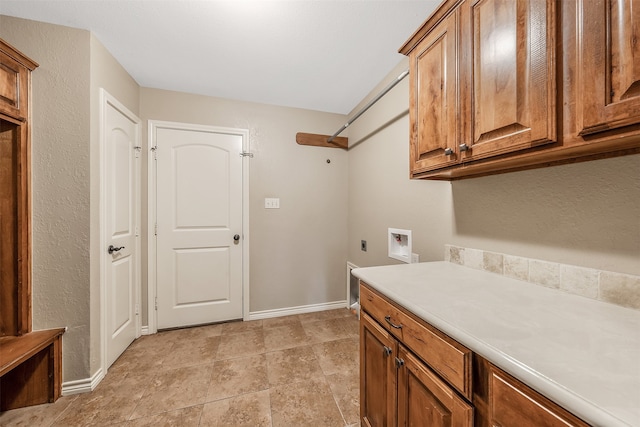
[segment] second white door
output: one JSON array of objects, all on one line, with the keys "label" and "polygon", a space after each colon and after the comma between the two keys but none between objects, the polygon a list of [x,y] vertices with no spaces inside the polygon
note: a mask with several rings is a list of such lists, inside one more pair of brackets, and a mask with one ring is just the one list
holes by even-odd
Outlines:
[{"label": "second white door", "polygon": [[157,202],[157,276],[157,328],[161,329],[209,323],[242,318],[242,217],[242,135],[217,131],[213,128],[193,127],[155,127]]}]

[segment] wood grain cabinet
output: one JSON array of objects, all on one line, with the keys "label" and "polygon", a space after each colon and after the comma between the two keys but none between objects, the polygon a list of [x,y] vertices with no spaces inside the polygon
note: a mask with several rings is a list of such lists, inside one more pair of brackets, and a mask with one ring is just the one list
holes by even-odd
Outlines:
[{"label": "wood grain cabinet", "polygon": [[361,281],[360,294],[361,309],[360,326],[360,391],[361,425],[369,427],[416,426],[441,427],[541,427],[587,427],[587,424],[564,409],[495,366],[483,358],[374,290]]},{"label": "wood grain cabinet", "polygon": [[[361,425],[374,427],[391,426],[473,427],[473,407],[449,382],[436,372],[447,372],[455,378],[462,378],[462,384],[470,385],[471,352],[454,341],[404,312],[363,284],[360,296],[362,304],[361,323]],[[438,351],[425,351],[433,345]],[[430,360],[432,364],[427,364],[424,359]],[[462,361],[458,355],[464,354]],[[471,389],[466,393],[471,397]]]},{"label": "wood grain cabinet", "polygon": [[578,47],[577,81],[581,124],[580,135],[589,135],[634,124],[640,123],[640,0],[579,0],[578,5],[578,14],[579,30],[577,34],[579,40]]},{"label": "wood grain cabinet", "polygon": [[410,57],[410,174],[412,178],[457,179],[620,155],[640,153],[640,0],[446,0],[399,50]]}]

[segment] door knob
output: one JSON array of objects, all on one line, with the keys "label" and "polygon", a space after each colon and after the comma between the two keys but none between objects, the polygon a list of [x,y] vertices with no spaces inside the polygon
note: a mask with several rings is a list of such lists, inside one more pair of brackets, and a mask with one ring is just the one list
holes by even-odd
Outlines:
[{"label": "door knob", "polygon": [[118,247],[114,247],[113,245],[109,245],[108,249],[108,253],[111,254],[112,254],[115,252],[121,251],[120,250],[125,248],[124,246]]},{"label": "door knob", "polygon": [[233,237],[234,241],[237,242],[240,240],[240,236],[237,234],[236,233]]}]

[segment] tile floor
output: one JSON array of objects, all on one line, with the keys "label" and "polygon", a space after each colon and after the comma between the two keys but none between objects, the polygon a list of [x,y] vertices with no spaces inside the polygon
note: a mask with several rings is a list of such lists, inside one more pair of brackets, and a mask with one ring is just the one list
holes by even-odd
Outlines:
[{"label": "tile floor", "polygon": [[132,426],[206,426],[339,427],[359,425],[358,319],[345,309],[339,309],[256,321],[228,323],[162,332],[136,340],[111,367],[107,375],[92,393],[61,397],[56,403],[8,411],[0,414],[0,426],[102,426],[107,425]]}]

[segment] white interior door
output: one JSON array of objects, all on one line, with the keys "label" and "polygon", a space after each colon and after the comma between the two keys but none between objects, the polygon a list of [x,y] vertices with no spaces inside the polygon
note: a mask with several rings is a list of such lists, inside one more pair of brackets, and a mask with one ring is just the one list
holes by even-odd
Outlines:
[{"label": "white interior door", "polygon": [[243,243],[242,217],[242,151],[243,139],[241,135],[218,132],[211,128],[163,128],[156,128],[155,139],[156,148],[157,260],[157,325],[159,329],[201,324],[242,318],[242,247]]},{"label": "white interior door", "polygon": [[106,308],[105,320],[107,368],[115,361],[137,336],[137,322],[139,278],[138,242],[139,194],[139,165],[140,161],[139,132],[139,120],[115,101],[107,97],[104,102],[104,136],[103,140],[105,160],[104,183],[104,217],[105,237],[103,252],[105,269],[105,286]]}]

